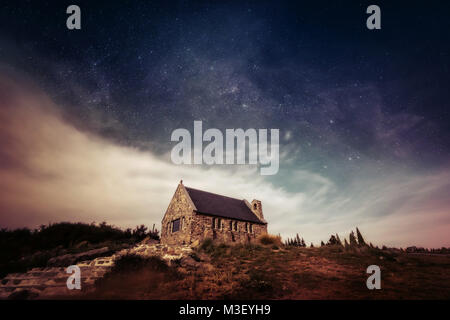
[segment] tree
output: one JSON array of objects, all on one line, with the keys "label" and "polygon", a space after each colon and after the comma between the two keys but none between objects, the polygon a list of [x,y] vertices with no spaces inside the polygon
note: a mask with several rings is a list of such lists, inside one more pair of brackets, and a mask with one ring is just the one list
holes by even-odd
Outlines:
[{"label": "tree", "polygon": [[296,237],[296,246],[301,246],[301,240],[297,232]]},{"label": "tree", "polygon": [[358,244],[356,240],[356,239],[355,235],[353,231],[352,230],[349,236],[350,247],[351,246],[357,246]]},{"label": "tree", "polygon": [[325,246],[324,242],[322,240],[321,242],[321,246]]},{"label": "tree", "polygon": [[337,244],[337,240],[335,236],[333,235],[331,235],[331,236],[327,243],[327,246],[335,245]]},{"label": "tree", "polygon": [[336,234],[336,237],[337,245],[342,246],[342,244],[341,239],[340,239],[338,234]]},{"label": "tree", "polygon": [[313,248],[314,246],[312,242],[311,243],[310,247]]},{"label": "tree", "polygon": [[349,247],[349,242],[348,244],[347,239],[344,239],[344,245],[345,247]]},{"label": "tree", "polygon": [[294,238],[287,238],[286,242],[285,240],[285,245],[289,246],[302,247],[306,247],[306,244],[303,238],[299,238],[301,237],[297,234],[296,235]]},{"label": "tree", "polygon": [[146,231],[147,231],[147,227],[146,226],[142,224],[141,226],[136,226],[136,227],[133,231],[133,237],[138,238],[136,239],[141,240],[145,238],[147,234]]},{"label": "tree", "polygon": [[366,246],[365,240],[364,239],[358,228],[356,228],[357,237],[359,246]]}]

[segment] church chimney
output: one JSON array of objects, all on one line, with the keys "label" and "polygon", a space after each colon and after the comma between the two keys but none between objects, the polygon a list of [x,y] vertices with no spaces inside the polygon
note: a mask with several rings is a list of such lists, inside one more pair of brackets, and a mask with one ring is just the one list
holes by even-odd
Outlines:
[{"label": "church chimney", "polygon": [[253,199],[251,203],[251,210],[257,215],[260,220],[264,221],[264,217],[263,214],[261,201]]}]

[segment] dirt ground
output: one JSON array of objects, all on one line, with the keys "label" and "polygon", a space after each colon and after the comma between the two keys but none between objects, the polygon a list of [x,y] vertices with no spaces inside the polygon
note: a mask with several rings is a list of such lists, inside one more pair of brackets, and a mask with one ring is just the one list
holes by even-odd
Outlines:
[{"label": "dirt ground", "polygon": [[[314,248],[282,247],[255,245],[213,245],[196,251],[190,264],[186,266],[183,261],[170,267],[156,259],[126,263],[115,269],[106,277],[97,283],[96,290],[83,296],[88,299],[289,299],[293,300],[302,299],[450,299],[450,255],[408,254],[403,252],[370,248],[360,248],[346,249],[337,246]],[[366,272],[368,265],[378,265],[381,270],[381,290],[369,290],[366,285],[366,281],[369,276]]]}]

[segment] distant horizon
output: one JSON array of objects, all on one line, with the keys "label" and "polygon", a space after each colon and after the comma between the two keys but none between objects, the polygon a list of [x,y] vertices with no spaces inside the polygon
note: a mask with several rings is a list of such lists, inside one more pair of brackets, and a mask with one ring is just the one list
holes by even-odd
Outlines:
[{"label": "distant horizon", "polygon": [[[8,228],[0,228],[0,229],[5,229],[11,231],[24,228],[32,231],[39,230],[42,225],[48,226],[50,225],[63,223],[78,224],[76,223],[86,224],[91,225],[89,224],[99,225],[105,222],[108,225],[112,227],[117,228],[123,231],[129,229],[133,230],[134,228],[138,227],[143,224],[128,226],[119,226],[114,224],[110,224],[106,221],[97,222],[95,221],[91,222],[77,221],[60,221],[58,222],[49,222],[45,224],[41,224],[36,227],[27,226]],[[415,244],[404,246],[387,246],[384,244],[379,244],[369,240],[365,240],[367,245],[371,244],[375,247],[381,248],[385,246],[389,248],[400,249],[406,249],[409,247],[414,247],[428,249],[428,250],[435,249],[450,248],[445,246],[437,247],[426,247]],[[330,237],[334,235],[338,234],[342,242],[349,239],[349,235],[344,236],[338,233],[333,233],[335,234],[330,234],[326,240],[321,240],[317,243],[305,240],[306,247],[310,247],[312,242],[314,247],[320,247],[322,241],[326,244]],[[158,228],[158,223],[152,223],[148,224],[144,224],[144,226],[151,230],[152,226],[155,225],[155,229],[160,233],[161,229],[161,224]],[[281,234],[273,234],[274,235],[280,235],[283,242],[287,241],[288,238],[295,238],[297,234],[290,236],[285,237]],[[305,238],[300,234],[298,234],[300,238]],[[357,228],[360,229],[359,227],[355,227],[353,231]],[[362,231],[361,233],[364,238],[364,234]]]}]

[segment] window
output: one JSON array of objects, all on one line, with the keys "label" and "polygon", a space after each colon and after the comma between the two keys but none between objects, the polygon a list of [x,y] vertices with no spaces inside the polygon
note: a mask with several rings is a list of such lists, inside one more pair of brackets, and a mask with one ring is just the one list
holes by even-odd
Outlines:
[{"label": "window", "polygon": [[182,230],[186,229],[185,222],[185,217],[182,218],[181,228]]},{"label": "window", "polygon": [[256,203],[253,205],[255,211],[256,209],[257,211],[257,204]]},{"label": "window", "polygon": [[250,231],[250,233],[254,233],[253,232],[252,224],[249,225]]},{"label": "window", "polygon": [[248,232],[248,223],[245,223],[245,231]]},{"label": "window", "polygon": [[173,221],[172,224],[172,232],[176,232],[180,230],[180,219],[177,219]]},{"label": "window", "polygon": [[217,228],[219,229],[222,229],[222,221],[219,217],[218,222]]},{"label": "window", "polygon": [[216,228],[216,218],[212,218],[212,229]]},{"label": "window", "polygon": [[229,229],[232,230],[233,230],[233,221],[230,221],[229,224]]},{"label": "window", "polygon": [[237,231],[238,231],[238,223],[236,220],[234,223],[234,230]]}]

